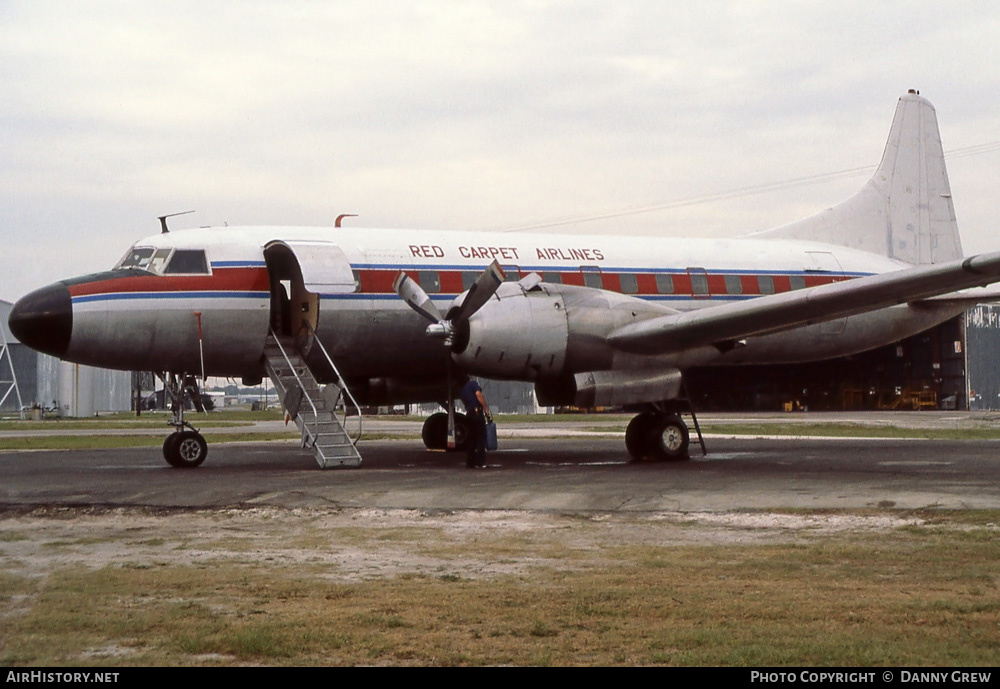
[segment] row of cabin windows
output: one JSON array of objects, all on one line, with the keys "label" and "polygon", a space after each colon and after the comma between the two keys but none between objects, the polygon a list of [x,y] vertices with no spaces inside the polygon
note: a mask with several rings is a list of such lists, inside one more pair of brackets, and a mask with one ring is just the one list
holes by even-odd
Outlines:
[{"label": "row of cabin windows", "polygon": [[[441,288],[439,271],[417,271],[418,282],[423,290],[428,293],[439,293]],[[691,283],[691,294],[698,296],[710,296],[708,274],[702,271],[688,273]],[[639,294],[637,275],[632,273],[610,273],[618,276],[621,294]],[[654,274],[657,293],[663,295],[676,294],[673,276],[669,274]],[[743,295],[743,278],[738,275],[724,275],[726,295]],[[604,290],[603,274],[596,270],[582,270],[584,286]],[[756,276],[759,295],[775,294],[774,278],[768,275]],[[563,272],[541,271],[542,281],[552,284],[561,284],[563,280]],[[480,273],[476,271],[461,271],[463,290],[471,288]],[[789,276],[790,290],[802,289],[806,286],[803,276]],[[515,267],[505,267],[508,282],[520,280],[519,270]]]}]

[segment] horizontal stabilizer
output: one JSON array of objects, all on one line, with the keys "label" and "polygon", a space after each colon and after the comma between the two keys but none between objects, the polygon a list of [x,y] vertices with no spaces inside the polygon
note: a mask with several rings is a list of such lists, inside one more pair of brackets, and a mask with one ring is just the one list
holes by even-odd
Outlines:
[{"label": "horizontal stabilizer", "polygon": [[608,335],[608,343],[619,350],[640,354],[667,354],[697,347],[768,334],[872,311],[1000,281],[1000,251],[933,265],[919,266],[830,284],[701,309],[681,314],[662,316],[621,327]]}]

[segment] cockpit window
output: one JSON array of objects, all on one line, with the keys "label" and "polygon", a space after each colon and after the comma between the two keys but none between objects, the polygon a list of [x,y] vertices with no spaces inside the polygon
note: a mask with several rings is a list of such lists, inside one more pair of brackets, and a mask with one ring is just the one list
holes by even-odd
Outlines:
[{"label": "cockpit window", "polygon": [[117,265],[116,269],[138,269],[161,275],[166,274],[210,274],[204,249],[198,250],[148,247],[133,247]]},{"label": "cockpit window", "polygon": [[130,250],[128,254],[123,258],[117,267],[127,269],[132,268],[147,269],[153,256],[154,248],[143,247],[141,248],[137,247]]},{"label": "cockpit window", "polygon": [[202,250],[190,250],[176,249],[168,263],[164,272],[167,274],[208,274],[209,272],[205,252]]},{"label": "cockpit window", "polygon": [[158,274],[163,273],[163,268],[170,254],[171,249],[157,249],[154,253],[149,265],[148,269]]}]

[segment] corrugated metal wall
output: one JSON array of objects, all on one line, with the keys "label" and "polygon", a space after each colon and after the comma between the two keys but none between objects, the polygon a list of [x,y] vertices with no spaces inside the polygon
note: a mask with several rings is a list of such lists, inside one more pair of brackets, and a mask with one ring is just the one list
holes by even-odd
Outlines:
[{"label": "corrugated metal wall", "polygon": [[967,311],[966,319],[967,396],[970,410],[1000,410],[1000,305],[981,305]]},{"label": "corrugated metal wall", "polygon": [[510,413],[531,414],[538,413],[539,409],[535,396],[533,384],[514,381],[500,381],[481,378],[479,379],[484,395],[491,410],[500,413]]}]

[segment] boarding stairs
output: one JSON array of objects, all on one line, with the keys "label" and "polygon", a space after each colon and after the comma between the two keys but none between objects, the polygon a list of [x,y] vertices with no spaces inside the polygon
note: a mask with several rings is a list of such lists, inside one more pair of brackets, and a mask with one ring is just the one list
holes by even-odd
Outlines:
[{"label": "boarding stairs", "polygon": [[[276,335],[272,330],[268,335],[264,350],[266,370],[276,389],[287,417],[295,421],[302,437],[302,447],[311,449],[320,468],[359,467],[363,460],[356,446],[362,430],[361,412],[328,354],[317,337],[312,337],[313,347],[319,348],[338,381],[321,387],[294,338]],[[352,432],[348,432],[348,408],[354,410],[355,415],[350,417]]]}]

